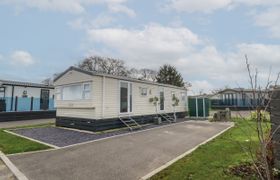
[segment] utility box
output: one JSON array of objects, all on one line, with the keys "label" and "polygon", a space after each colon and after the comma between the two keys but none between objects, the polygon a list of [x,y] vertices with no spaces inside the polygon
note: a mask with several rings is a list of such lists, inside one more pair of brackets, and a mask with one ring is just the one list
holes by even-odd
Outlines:
[{"label": "utility box", "polygon": [[209,115],[210,106],[210,102],[208,98],[199,96],[193,96],[188,98],[189,115],[190,117],[203,118],[207,118]]},{"label": "utility box", "polygon": [[229,108],[226,108],[226,110],[222,110],[218,111],[215,113],[214,113],[213,117],[213,121],[231,121],[231,112]]}]

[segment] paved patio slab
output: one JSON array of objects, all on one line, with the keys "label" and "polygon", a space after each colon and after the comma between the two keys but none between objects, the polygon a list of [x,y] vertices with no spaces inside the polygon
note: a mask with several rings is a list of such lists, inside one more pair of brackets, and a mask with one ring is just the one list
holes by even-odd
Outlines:
[{"label": "paved patio slab", "polygon": [[22,126],[36,125],[41,124],[50,123],[54,123],[55,121],[55,119],[53,118],[51,119],[44,119],[28,120],[16,121],[4,122],[0,122],[0,129],[3,128],[12,128]]},{"label": "paved patio slab", "polygon": [[90,179],[95,180],[117,180],[115,179],[130,180],[139,179],[154,170],[210,138],[231,126],[231,123],[213,123],[188,121],[181,123],[175,124],[132,134],[125,135],[93,142],[81,145],[49,151],[37,153],[16,155],[9,156],[12,162],[31,180],[50,180],[73,179],[86,180]]}]

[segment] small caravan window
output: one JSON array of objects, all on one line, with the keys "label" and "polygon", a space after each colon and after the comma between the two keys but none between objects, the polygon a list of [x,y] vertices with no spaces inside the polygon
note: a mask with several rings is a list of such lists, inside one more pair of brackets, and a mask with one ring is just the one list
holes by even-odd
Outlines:
[{"label": "small caravan window", "polygon": [[148,89],[146,88],[140,88],[140,92],[142,96],[147,96],[148,93]]},{"label": "small caravan window", "polygon": [[176,98],[175,93],[173,90],[171,93],[171,98],[173,99],[175,96]]},{"label": "small caravan window", "polygon": [[186,93],[182,92],[181,95],[182,102],[183,101],[187,100],[186,99]]},{"label": "small caravan window", "polygon": [[57,100],[62,100],[61,87],[57,87],[55,90],[56,101]]},{"label": "small caravan window", "polygon": [[90,94],[91,92],[90,87],[90,83],[87,83],[83,84],[83,99],[90,99]]}]

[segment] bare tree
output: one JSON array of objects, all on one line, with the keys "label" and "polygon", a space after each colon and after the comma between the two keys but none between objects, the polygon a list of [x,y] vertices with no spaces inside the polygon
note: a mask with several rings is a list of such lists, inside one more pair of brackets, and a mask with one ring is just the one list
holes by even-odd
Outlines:
[{"label": "bare tree", "polygon": [[109,74],[113,75],[124,76],[128,76],[128,70],[126,66],[125,65],[124,61],[117,59],[110,58],[106,57],[94,56],[90,56],[81,61],[77,66],[82,69],[90,71],[94,71],[96,72]]},{"label": "bare tree", "polygon": [[41,83],[48,85],[53,85],[54,79],[60,75],[62,73],[56,73],[52,75],[52,77],[44,79]]},{"label": "bare tree", "polygon": [[140,69],[133,68],[129,70],[129,77],[135,78],[137,79],[150,81],[155,82],[156,80],[157,71],[150,69],[146,68]]},{"label": "bare tree", "polygon": [[[250,104],[250,111],[254,112],[255,116],[250,118],[253,118],[255,122],[255,126],[248,125],[249,127],[255,129],[253,130],[257,133],[259,154],[256,157],[256,153],[252,147],[253,142],[251,135],[245,130],[241,129],[245,135],[249,138],[249,146],[247,147],[240,145],[242,149],[251,159],[260,179],[266,179],[270,180],[274,178],[273,175],[273,169],[271,159],[272,159],[271,154],[272,149],[268,146],[271,145],[273,135],[278,131],[280,127],[278,127],[274,130],[269,133],[265,131],[270,128],[266,127],[268,119],[265,115],[269,107],[272,95],[275,91],[271,91],[270,87],[274,87],[277,85],[279,78],[279,73],[274,81],[271,81],[271,69],[270,69],[267,81],[264,87],[261,86],[258,80],[258,73],[259,75],[258,69],[254,69],[254,73],[247,57],[245,54],[247,72],[248,72],[250,88],[252,89],[253,95],[253,100]],[[241,114],[238,115],[242,118],[245,119]]]},{"label": "bare tree", "polygon": [[157,71],[150,69],[146,68],[142,68],[144,69],[140,69],[141,79],[155,82],[156,81]]}]

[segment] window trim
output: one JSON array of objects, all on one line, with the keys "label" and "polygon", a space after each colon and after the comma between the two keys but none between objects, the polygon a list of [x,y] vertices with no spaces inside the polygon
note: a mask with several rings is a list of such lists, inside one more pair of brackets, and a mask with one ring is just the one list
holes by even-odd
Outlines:
[{"label": "window trim", "polygon": [[3,97],[0,97],[1,98],[5,98],[6,93],[5,95],[6,92],[5,91],[5,87],[0,87],[0,93],[1,91],[3,93]]},{"label": "window trim", "polygon": [[[147,97],[148,95],[148,88],[146,87],[140,87],[140,95],[143,97]],[[146,89],[146,94],[143,94],[143,90]]]},{"label": "window trim", "polygon": [[187,93],[185,92],[181,92],[181,99],[182,101],[186,101]]},{"label": "window trim", "polygon": [[[82,88],[83,86],[82,91],[82,100],[90,100],[91,98],[91,94],[92,90],[91,87],[91,83],[87,82],[88,83],[82,83]],[[89,98],[86,99],[85,97],[85,93],[89,93]],[[90,86],[89,87],[89,88],[87,91],[85,88],[86,85]]]},{"label": "window trim", "polygon": [[[63,85],[58,86],[55,88],[55,92],[56,100],[59,101],[85,101],[92,100],[92,82],[80,82],[78,83],[74,83]],[[74,86],[76,85],[80,85],[81,87],[81,97],[82,97],[81,99],[65,100],[63,98],[63,90],[65,87],[69,87]],[[85,92],[91,93],[90,94],[90,95],[88,99],[85,99]],[[89,85],[89,89],[87,90],[83,89],[85,88],[85,85]],[[60,89],[60,93],[57,93],[56,89],[57,90]],[[61,96],[60,97],[60,99],[57,99],[57,95]]]}]

